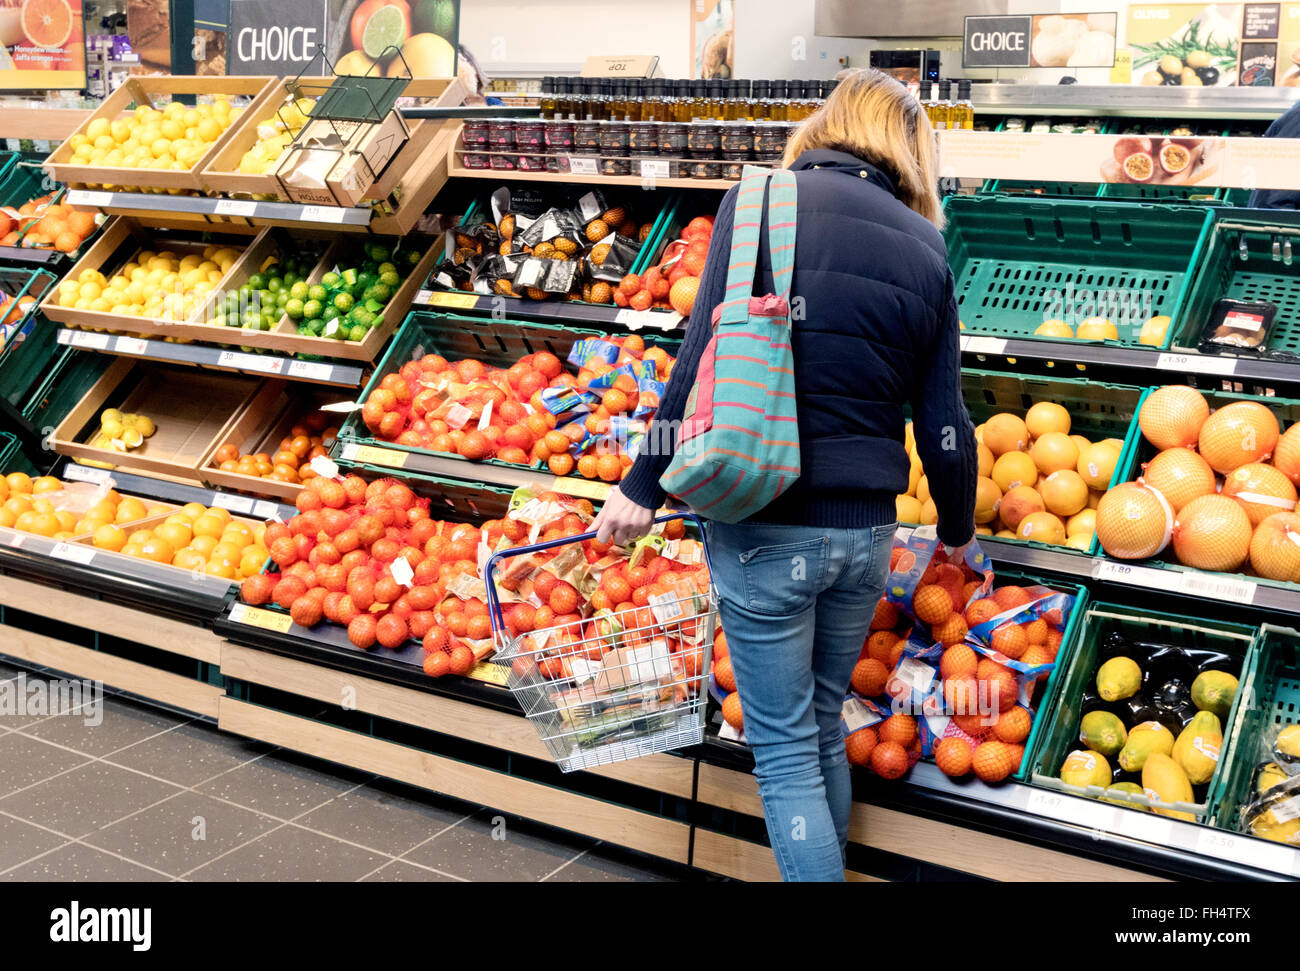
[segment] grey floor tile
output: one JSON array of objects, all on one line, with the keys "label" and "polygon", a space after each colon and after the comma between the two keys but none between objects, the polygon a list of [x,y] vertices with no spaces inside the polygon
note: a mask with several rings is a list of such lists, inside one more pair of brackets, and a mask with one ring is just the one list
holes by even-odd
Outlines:
[{"label": "grey floor tile", "polygon": [[160,804],[88,835],[85,842],[174,875],[185,873],[281,824],[269,817],[197,793],[183,792]]},{"label": "grey floor tile", "polygon": [[53,882],[68,883],[91,882],[129,882],[168,881],[168,877],[82,844],[72,843],[0,876],[0,880],[15,882]]},{"label": "grey floor tile", "polygon": [[205,724],[191,723],[114,752],[108,761],[164,778],[184,786],[194,786],[271,751],[270,746],[235,736],[224,734]]},{"label": "grey floor tile", "polygon": [[[596,842],[567,834],[550,833],[511,818],[506,821],[503,830],[493,824],[494,813],[485,811],[405,854],[405,858],[456,876],[478,881],[537,881]],[[502,839],[494,838],[494,833],[504,835]]]},{"label": "grey floor tile", "polygon": [[15,733],[0,736],[0,766],[4,767],[0,775],[0,796],[6,796],[28,786],[49,778],[88,761],[86,756],[64,750],[39,740]]},{"label": "grey floor tile", "polygon": [[100,723],[88,724],[86,710],[51,717],[20,729],[26,734],[94,756],[100,757],[180,725],[185,719],[154,709],[117,699],[105,698],[98,713],[90,712]]},{"label": "grey floor tile", "polygon": [[0,810],[36,822],[73,837],[81,837],[177,792],[177,787],[115,766],[94,762],[38,785],[0,800]]},{"label": "grey floor tile", "polygon": [[361,882],[457,882],[452,877],[443,875],[422,867],[400,860],[395,860],[384,866],[377,871],[363,878]]},{"label": "grey floor tile", "polygon": [[286,760],[275,754],[241,766],[198,787],[199,791],[233,802],[239,805],[288,820],[316,808],[332,798],[356,786],[356,780],[331,774]]},{"label": "grey floor tile", "polygon": [[189,874],[185,879],[193,881],[356,881],[378,868],[386,857],[292,826],[283,826]]},{"label": "grey floor tile", "polygon": [[546,878],[546,882],[669,882],[674,879],[663,871],[639,866],[635,862],[604,854],[594,849]]},{"label": "grey floor tile", "polygon": [[0,871],[10,868],[48,850],[52,849],[67,841],[63,838],[26,822],[6,816],[0,815]]},{"label": "grey floor tile", "polygon": [[418,801],[367,786],[342,795],[295,822],[301,825],[390,855],[400,855],[462,819],[466,812]]}]

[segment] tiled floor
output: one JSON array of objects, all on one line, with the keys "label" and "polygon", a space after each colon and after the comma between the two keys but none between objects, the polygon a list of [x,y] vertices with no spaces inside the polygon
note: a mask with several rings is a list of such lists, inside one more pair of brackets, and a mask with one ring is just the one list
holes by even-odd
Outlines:
[{"label": "tiled floor", "polygon": [[[78,713],[45,717],[0,714],[0,881],[201,881],[276,880],[377,881],[658,881],[692,879],[688,872],[581,837],[505,817],[482,807],[442,798],[221,733],[208,724],[110,695],[104,702],[102,723],[91,726]],[[0,662],[0,683],[19,677],[20,670]]]}]

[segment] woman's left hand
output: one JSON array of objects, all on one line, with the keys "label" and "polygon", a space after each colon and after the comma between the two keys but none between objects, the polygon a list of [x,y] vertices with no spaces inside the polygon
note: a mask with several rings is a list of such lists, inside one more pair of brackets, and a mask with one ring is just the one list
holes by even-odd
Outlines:
[{"label": "woman's left hand", "polygon": [[634,541],[648,533],[654,523],[654,510],[642,506],[628,499],[615,487],[611,491],[594,523],[594,527],[598,535],[598,542],[608,542],[612,539],[616,545],[623,546]]}]

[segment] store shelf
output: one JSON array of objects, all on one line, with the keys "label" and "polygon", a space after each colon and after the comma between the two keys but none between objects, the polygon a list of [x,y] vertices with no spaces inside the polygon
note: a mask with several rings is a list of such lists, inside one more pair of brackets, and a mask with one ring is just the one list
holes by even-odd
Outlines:
[{"label": "store shelf", "polygon": [[1292,88],[1218,87],[1164,87],[1112,85],[1049,85],[975,84],[972,93],[976,114],[1006,114],[1226,119],[1256,119],[1272,121],[1288,110],[1300,97],[1300,90]]},{"label": "store shelf", "polygon": [[687,188],[721,190],[730,189],[736,182],[724,179],[652,178],[635,175],[622,176],[580,175],[569,173],[535,172],[494,169],[468,169],[459,161],[459,155],[465,149],[458,147],[453,150],[448,173],[450,177],[520,181],[549,182],[556,183],[631,186],[644,188],[652,184],[654,188]]},{"label": "store shelf", "polygon": [[[270,354],[254,354],[199,344],[183,344],[129,336],[114,336],[97,332],[60,328],[55,336],[59,344],[108,354],[199,366],[258,375],[272,375],[286,379],[339,387],[356,388],[362,384],[364,369],[356,365],[314,361],[302,361],[295,358]],[[232,331],[232,337],[237,336],[237,331]]]},{"label": "store shelf", "polygon": [[6,264],[36,267],[50,267],[57,266],[65,254],[60,251],[46,248],[5,246],[0,246],[0,264]]},{"label": "store shelf", "polygon": [[669,331],[681,329],[684,321],[682,315],[670,310],[651,310],[641,311],[609,305],[595,305],[560,300],[552,301],[539,301],[496,295],[481,295],[457,291],[420,290],[412,306],[503,314],[511,318],[524,317],[545,320],[624,327],[631,331],[650,330]]},{"label": "store shelf", "polygon": [[212,222],[244,221],[251,224],[270,223],[289,226],[334,227],[346,230],[362,231],[370,228],[371,208],[310,205],[269,201],[248,201],[162,194],[80,190],[69,190],[65,201],[74,207],[117,214],[142,215],[161,213]]}]

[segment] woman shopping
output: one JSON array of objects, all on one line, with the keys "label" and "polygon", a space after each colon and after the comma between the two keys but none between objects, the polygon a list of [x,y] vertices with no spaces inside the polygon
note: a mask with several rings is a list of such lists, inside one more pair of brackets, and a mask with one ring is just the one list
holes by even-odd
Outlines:
[{"label": "woman shopping", "polygon": [[[878,71],[857,70],[843,77],[823,107],[791,136],[783,165],[794,177],[774,175],[765,189],[730,190],[719,208],[705,268],[685,339],[654,422],[670,429],[651,428],[645,441],[670,445],[640,455],[597,519],[600,538],[625,543],[647,532],[670,491],[688,501],[705,520],[715,583],[771,843],[785,880],[842,880],[852,789],[840,721],[841,704],[889,570],[897,494],[907,490],[910,463],[904,444],[905,408],[910,405],[917,445],[939,513],[938,537],[953,548],[972,541],[977,458],[973,429],[961,397],[957,307],[942,235],[932,130],[921,107],[902,85]],[[741,518],[710,515],[709,489],[678,489],[683,417],[689,417],[688,396],[701,374],[712,388],[714,369],[735,384],[761,386],[777,371],[792,371],[797,441],[785,442],[797,463],[797,476],[775,498]],[[769,369],[761,358],[712,351],[716,312],[744,316],[747,302],[752,321],[776,304],[787,308],[792,369]]]}]

